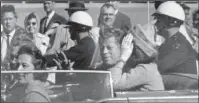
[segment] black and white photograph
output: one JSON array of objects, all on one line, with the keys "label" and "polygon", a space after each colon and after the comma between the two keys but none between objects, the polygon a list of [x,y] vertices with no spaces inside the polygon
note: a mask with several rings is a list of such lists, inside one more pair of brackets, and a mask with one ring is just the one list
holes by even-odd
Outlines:
[{"label": "black and white photograph", "polygon": [[144,103],[198,103],[199,52],[198,53],[199,33],[199,0],[177,0],[173,1],[161,0],[69,0],[1,0],[1,56],[1,103]]}]

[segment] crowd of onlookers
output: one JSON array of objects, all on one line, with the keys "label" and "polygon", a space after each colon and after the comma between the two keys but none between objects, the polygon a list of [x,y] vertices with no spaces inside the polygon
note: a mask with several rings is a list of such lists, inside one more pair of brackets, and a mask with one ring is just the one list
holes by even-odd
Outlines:
[{"label": "crowd of onlookers", "polygon": [[[192,18],[188,18],[190,8],[185,4],[180,4],[174,1],[168,1],[164,2],[160,1],[155,1],[154,5],[156,10],[152,16],[154,19],[140,28],[131,24],[130,17],[118,10],[119,3],[114,1],[110,1],[106,3],[101,7],[97,25],[93,25],[93,20],[89,13],[87,13],[88,8],[85,7],[84,2],[80,1],[71,1],[68,8],[64,9],[68,12],[69,18],[67,19],[59,15],[54,9],[55,1],[44,1],[43,5],[46,16],[41,18],[34,12],[28,14],[24,21],[24,28],[17,26],[17,13],[13,5],[1,5],[1,70],[17,70],[21,71],[46,70],[101,70],[110,71],[113,79],[113,87],[115,91],[130,90],[148,91],[153,90],[178,89],[198,89],[198,40],[199,10],[194,11]],[[47,74],[43,73],[34,74],[32,73],[21,73],[13,79],[18,79],[19,83],[26,85],[25,91],[26,95],[20,100],[24,102],[49,102],[50,100],[45,89],[46,86],[58,83],[62,83],[64,76],[52,73]],[[158,51],[151,55],[147,55],[145,49],[137,44],[136,39],[133,35],[139,35],[138,29],[143,29],[144,33],[142,32],[147,39],[151,43],[153,48]],[[143,42],[147,45],[146,41]]]}]

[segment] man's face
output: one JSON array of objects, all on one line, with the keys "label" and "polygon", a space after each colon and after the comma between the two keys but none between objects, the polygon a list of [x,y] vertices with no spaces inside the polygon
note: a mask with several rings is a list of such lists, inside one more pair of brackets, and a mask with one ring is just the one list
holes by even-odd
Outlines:
[{"label": "man's face", "polygon": [[16,26],[17,20],[13,12],[5,12],[3,15],[3,24],[2,22],[3,26],[3,29],[4,27],[5,31],[10,32],[13,30],[14,30],[15,26]]},{"label": "man's face", "polygon": [[77,32],[77,28],[76,24],[71,24],[70,28],[69,26],[69,31],[71,35],[71,39],[74,40],[76,40],[78,35]]},{"label": "man's face", "polygon": [[101,41],[100,46],[101,58],[102,56],[103,63],[109,66],[116,64],[120,58],[120,45],[116,42],[115,37],[111,37],[103,41]]},{"label": "man's face", "polygon": [[184,9],[185,15],[185,19],[188,20],[189,18],[189,9]]},{"label": "man's face", "polygon": [[44,6],[44,10],[47,12],[51,12],[52,11],[54,6],[54,2],[52,1],[44,1],[43,6]]},{"label": "man's face", "polygon": [[167,29],[166,22],[168,22],[166,17],[160,15],[155,17],[156,19],[156,21],[155,26],[158,34],[164,37],[166,36],[164,35]]},{"label": "man's face", "polygon": [[102,16],[102,20],[103,24],[107,25],[108,26],[112,26],[115,20],[115,11],[112,7],[106,8],[108,7],[104,7],[102,10],[102,14],[101,12]]}]

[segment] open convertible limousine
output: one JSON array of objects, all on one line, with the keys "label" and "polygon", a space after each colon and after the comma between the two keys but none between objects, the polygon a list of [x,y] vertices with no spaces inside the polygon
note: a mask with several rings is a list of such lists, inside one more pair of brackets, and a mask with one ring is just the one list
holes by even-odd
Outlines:
[{"label": "open convertible limousine", "polygon": [[[65,76],[66,77],[61,80],[61,82],[50,85],[46,87],[47,90],[52,103],[83,103],[87,102],[92,103],[124,103],[145,102],[189,102],[194,103],[194,102],[198,103],[198,89],[190,90],[176,90],[154,91],[143,92],[133,91],[120,91],[115,92],[113,89],[111,75],[112,74],[108,71],[102,71],[80,70],[59,70],[57,71],[1,71],[1,76],[8,75],[14,75],[20,73],[56,73],[56,74],[60,73],[60,74]],[[17,81],[10,86],[3,85],[1,82],[1,98],[2,102],[19,102],[21,97],[24,95],[23,89],[24,91],[24,89]]]}]

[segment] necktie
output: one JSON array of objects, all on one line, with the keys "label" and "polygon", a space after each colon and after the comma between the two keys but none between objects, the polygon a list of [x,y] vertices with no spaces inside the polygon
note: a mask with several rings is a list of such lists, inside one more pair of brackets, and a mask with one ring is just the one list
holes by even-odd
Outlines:
[{"label": "necktie", "polygon": [[10,44],[9,42],[10,36],[11,35],[6,35],[6,37],[3,37],[3,39],[1,45],[1,61],[5,61],[4,60],[9,51],[8,49]]},{"label": "necktie", "polygon": [[7,41],[6,39],[7,46],[7,50],[9,48],[10,44],[10,35],[7,35]]},{"label": "necktie", "polygon": [[47,28],[47,23],[48,17],[45,17],[44,23],[43,26],[43,33],[45,33]]}]

